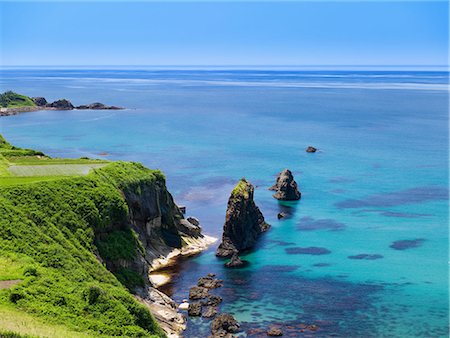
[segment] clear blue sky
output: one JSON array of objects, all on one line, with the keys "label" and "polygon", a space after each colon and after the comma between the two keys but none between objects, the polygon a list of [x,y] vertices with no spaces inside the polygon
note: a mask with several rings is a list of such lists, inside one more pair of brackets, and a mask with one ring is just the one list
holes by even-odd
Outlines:
[{"label": "clear blue sky", "polygon": [[6,65],[444,65],[448,63],[448,18],[449,10],[447,1],[354,2],[236,2],[105,2],[35,2],[1,2],[1,64]]}]

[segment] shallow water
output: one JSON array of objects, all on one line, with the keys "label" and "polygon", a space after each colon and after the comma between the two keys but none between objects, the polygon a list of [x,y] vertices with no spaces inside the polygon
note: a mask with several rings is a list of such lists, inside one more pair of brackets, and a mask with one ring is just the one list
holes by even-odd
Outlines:
[{"label": "shallow water", "polygon": [[[243,175],[256,186],[255,198],[272,229],[260,239],[257,250],[242,256],[251,264],[242,270],[227,270],[214,255],[216,245],[206,252],[177,266],[173,282],[164,288],[178,301],[187,297],[188,289],[202,275],[213,271],[224,280],[224,287],[215,291],[225,299],[220,311],[232,312],[242,324],[243,336],[265,337],[264,328],[275,323],[282,325],[288,337],[448,337],[448,149],[448,72],[273,71],[189,70],[67,70],[11,69],[1,71],[0,87],[51,100],[66,97],[76,105],[97,101],[131,108],[123,111],[43,111],[0,118],[0,131],[12,144],[41,150],[53,156],[76,157],[85,156],[140,161],[149,167],[162,169],[167,175],[168,184],[178,203],[187,205],[188,213],[201,219],[205,233],[220,237],[228,196],[234,185]],[[299,203],[278,203],[267,189],[274,181],[276,174],[284,168],[292,170],[303,193]],[[207,337],[209,321],[197,319],[190,322],[185,337]],[[313,155],[303,151],[309,144],[321,149]],[[281,209],[291,216],[278,221],[276,215]]]}]

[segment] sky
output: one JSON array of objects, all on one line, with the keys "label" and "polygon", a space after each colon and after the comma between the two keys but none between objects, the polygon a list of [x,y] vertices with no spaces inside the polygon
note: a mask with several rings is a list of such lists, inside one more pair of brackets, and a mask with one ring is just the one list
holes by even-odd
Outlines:
[{"label": "sky", "polygon": [[87,65],[255,65],[448,65],[448,41],[449,5],[447,1],[335,1],[241,2],[237,1],[163,2],[152,1],[126,2],[114,1],[76,2],[0,1],[0,64],[4,66]]}]

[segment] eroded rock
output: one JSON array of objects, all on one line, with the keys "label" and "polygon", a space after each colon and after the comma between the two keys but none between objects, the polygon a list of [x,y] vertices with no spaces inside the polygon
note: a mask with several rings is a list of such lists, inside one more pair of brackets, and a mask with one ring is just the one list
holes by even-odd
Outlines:
[{"label": "eroded rock", "polygon": [[233,190],[229,199],[223,231],[222,241],[217,250],[216,255],[220,257],[229,257],[236,253],[252,248],[255,244],[260,234],[268,230],[270,225],[266,223],[263,215],[253,200],[254,188],[247,180],[242,179]]},{"label": "eroded rock", "polygon": [[211,318],[215,316],[218,312],[216,307],[212,306],[208,306],[202,314],[202,317],[209,318]]},{"label": "eroded rock", "polygon": [[240,331],[239,330],[240,325],[232,315],[227,313],[224,313],[219,315],[212,321],[211,325],[211,329],[212,337],[216,338],[217,337],[234,337],[230,334]]},{"label": "eroded rock", "polygon": [[278,327],[270,327],[267,331],[267,335],[270,336],[282,336],[283,334],[282,330]]},{"label": "eroded rock", "polygon": [[241,260],[237,253],[234,253],[231,258],[230,261],[225,264],[226,267],[231,268],[236,268],[241,267],[245,265],[245,262]]},{"label": "eroded rock", "polygon": [[278,176],[275,185],[268,189],[276,191],[273,197],[279,200],[288,201],[292,201],[301,199],[301,194],[299,190],[298,191],[298,186],[293,176],[291,171],[288,169],[284,169]]},{"label": "eroded rock", "polygon": [[47,101],[44,97],[33,97],[31,98],[34,103],[38,106],[41,107],[47,105],[48,102]]},{"label": "eroded rock", "polygon": [[59,99],[61,100],[57,100],[51,103],[46,105],[47,107],[54,108],[60,110],[70,110],[74,109],[74,107],[70,101],[65,99]]},{"label": "eroded rock", "polygon": [[200,302],[193,302],[189,304],[188,311],[188,315],[191,316],[200,316],[202,311],[202,306]]},{"label": "eroded rock", "polygon": [[202,299],[208,297],[208,289],[204,287],[194,286],[195,287],[191,287],[189,291],[189,299],[194,299],[194,300],[198,299]]},{"label": "eroded rock", "polygon": [[222,286],[222,284],[221,284],[223,281],[210,276],[205,276],[207,277],[202,277],[198,279],[197,285],[201,287],[204,287],[208,289],[214,289]]}]

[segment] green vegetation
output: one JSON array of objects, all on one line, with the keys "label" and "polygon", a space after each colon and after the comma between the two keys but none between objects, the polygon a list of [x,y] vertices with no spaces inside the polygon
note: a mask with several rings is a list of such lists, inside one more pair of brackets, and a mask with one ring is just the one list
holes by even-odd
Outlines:
[{"label": "green vegetation", "polygon": [[[18,284],[0,290],[0,332],[17,332],[19,338],[25,335],[53,337],[104,337],[113,336],[136,337],[161,337],[165,336],[146,307],[138,302],[128,291],[144,284],[143,277],[131,270],[122,268],[112,273],[96,258],[98,253],[105,262],[132,260],[143,247],[138,238],[127,225],[128,210],[122,190],[137,190],[142,183],[164,183],[162,172],[149,170],[140,164],[120,162],[102,163],[103,167],[92,169],[87,175],[14,177],[9,169],[12,164],[29,166],[39,162],[35,167],[42,167],[41,162],[72,166],[80,164],[99,163],[91,160],[73,160],[51,159],[43,155],[21,155],[23,150],[12,146],[0,137],[0,241],[0,280],[22,280]],[[22,325],[14,320],[21,316],[25,318],[23,322],[30,324]],[[4,150],[12,151],[5,155]]]},{"label": "green vegetation", "polygon": [[243,197],[247,199],[249,197],[248,192],[248,188],[250,185],[250,183],[244,178],[242,178],[235,187],[232,191],[231,195],[234,197],[240,195],[245,196]]},{"label": "green vegetation", "polygon": [[7,108],[28,107],[35,107],[36,105],[32,100],[32,99],[24,95],[21,95],[11,91],[8,91],[0,95],[0,107]]},{"label": "green vegetation", "polygon": [[72,159],[50,158],[41,152],[28,149],[19,148],[11,145],[0,135],[0,187],[44,181],[61,179],[67,176],[79,176],[86,175],[91,169],[101,167],[110,162],[103,160],[94,160],[86,158]]}]

